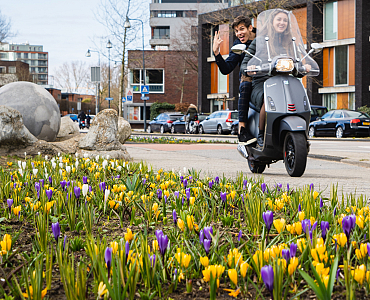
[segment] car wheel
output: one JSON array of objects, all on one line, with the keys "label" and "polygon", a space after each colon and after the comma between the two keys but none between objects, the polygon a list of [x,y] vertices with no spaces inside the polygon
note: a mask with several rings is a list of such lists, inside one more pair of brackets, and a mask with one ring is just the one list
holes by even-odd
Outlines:
[{"label": "car wheel", "polygon": [[223,133],[222,128],[221,124],[220,126],[219,124],[217,127],[217,134],[221,135]]},{"label": "car wheel", "polygon": [[343,132],[344,134],[343,129],[343,128],[339,126],[336,130],[336,138],[342,138],[343,136]]},{"label": "car wheel", "polygon": [[162,124],[160,128],[160,133],[163,134],[165,133],[164,128],[164,127]]},{"label": "car wheel", "polygon": [[199,134],[204,134],[204,130],[202,125],[200,125],[199,128]]},{"label": "car wheel", "polygon": [[171,129],[171,134],[175,134],[176,133],[175,128],[172,124]]},{"label": "car wheel", "polygon": [[315,135],[315,130],[314,126],[311,126],[309,129],[309,130],[308,134],[309,138],[313,138]]},{"label": "car wheel", "polygon": [[152,125],[148,125],[147,130],[148,133],[152,133],[153,132],[151,126]]}]

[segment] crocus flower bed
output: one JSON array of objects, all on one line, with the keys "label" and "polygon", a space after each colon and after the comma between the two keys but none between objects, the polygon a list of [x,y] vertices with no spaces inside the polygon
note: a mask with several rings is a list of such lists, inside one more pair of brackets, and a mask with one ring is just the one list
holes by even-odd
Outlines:
[{"label": "crocus flower bed", "polygon": [[259,299],[334,299],[369,298],[370,278],[369,208],[364,196],[338,196],[334,186],[328,199],[324,199],[312,184],[300,190],[279,185],[268,186],[258,177],[232,179],[223,177],[203,178],[194,169],[183,174],[150,169],[145,165],[97,157],[93,159],[72,156],[38,157],[9,162],[4,168],[0,167],[0,196],[2,203],[0,210],[0,294],[3,299],[212,299],[220,298]]},{"label": "crocus flower bed", "polygon": [[236,143],[237,141],[230,142],[229,140],[215,139],[211,139],[209,140],[200,138],[196,139],[177,138],[173,137],[166,137],[146,136],[131,136],[128,140],[127,142],[142,143],[153,143],[168,144],[172,144],[193,143]]}]

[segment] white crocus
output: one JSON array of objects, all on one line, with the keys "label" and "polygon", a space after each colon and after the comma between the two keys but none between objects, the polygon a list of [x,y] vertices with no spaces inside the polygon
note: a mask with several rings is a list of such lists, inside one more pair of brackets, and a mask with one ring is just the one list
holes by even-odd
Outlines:
[{"label": "white crocus", "polygon": [[33,169],[33,173],[35,177],[36,176],[38,172],[38,169]]},{"label": "white crocus", "polygon": [[69,173],[70,173],[71,169],[71,167],[67,165],[66,168],[66,172]]},{"label": "white crocus", "polygon": [[18,161],[18,167],[21,168],[22,166],[22,162],[20,161]]},{"label": "white crocus", "polygon": [[77,161],[76,159],[75,165],[76,169],[78,169],[79,163],[78,159]]},{"label": "white crocus", "polygon": [[63,170],[61,169],[59,169],[59,174],[62,175],[63,174]]},{"label": "white crocus", "polygon": [[86,197],[86,196],[88,192],[89,188],[88,184],[83,184],[82,189],[83,196]]},{"label": "white crocus", "polygon": [[122,167],[121,166],[117,166],[116,170],[119,172],[121,171]]},{"label": "white crocus", "polygon": [[105,169],[108,163],[107,159],[106,161],[105,159],[102,164],[103,169]]},{"label": "white crocus", "polygon": [[22,177],[23,175],[23,171],[20,167],[20,169],[18,169],[18,171]]},{"label": "white crocus", "polygon": [[61,161],[59,164],[59,168],[63,168],[63,163]]},{"label": "white crocus", "polygon": [[45,160],[48,160],[48,155],[45,155]]},{"label": "white crocus", "polygon": [[55,169],[56,167],[56,163],[54,162],[52,162],[52,168]]},{"label": "white crocus", "polygon": [[106,202],[107,201],[110,194],[110,190],[108,189],[106,189],[104,193],[104,201]]},{"label": "white crocus", "polygon": [[115,166],[114,161],[111,161],[111,167],[114,169]]},{"label": "white crocus", "polygon": [[96,155],[95,159],[97,163],[99,160],[99,155]]},{"label": "white crocus", "polygon": [[25,170],[25,169],[27,165],[28,164],[24,161],[23,163],[22,161],[22,169]]}]

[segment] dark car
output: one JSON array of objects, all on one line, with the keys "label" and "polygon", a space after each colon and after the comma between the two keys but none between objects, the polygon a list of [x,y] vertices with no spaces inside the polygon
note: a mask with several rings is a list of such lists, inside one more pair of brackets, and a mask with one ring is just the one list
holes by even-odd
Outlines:
[{"label": "dark car", "polygon": [[328,112],[328,111],[327,107],[323,106],[315,105],[311,105],[311,117],[310,122],[312,122],[316,120],[317,118],[321,117]]},{"label": "dark car", "polygon": [[172,113],[171,112],[167,112],[159,115],[153,120],[149,122],[147,129],[149,133],[157,131],[162,133],[169,132],[171,129],[172,123],[180,118],[184,115],[176,112]]},{"label": "dark car", "polygon": [[233,122],[231,126],[231,134],[233,135],[237,135],[238,133],[239,124],[239,120],[237,120]]},{"label": "dark car", "polygon": [[73,120],[71,121],[78,122],[78,118],[77,114],[68,114],[64,116],[68,116]]},{"label": "dark car", "polygon": [[[185,119],[185,115],[178,120],[174,122],[173,123],[171,127],[171,133],[185,133],[185,123],[186,125]],[[199,123],[204,120],[208,117],[208,114],[204,114],[202,113],[197,115],[197,119],[195,121],[195,133],[198,133]],[[186,115],[189,116],[189,115],[190,114]]]},{"label": "dark car", "polygon": [[323,115],[322,117],[315,121],[309,124],[309,137],[318,136],[336,136],[337,138],[341,138],[347,136],[369,136],[370,116],[365,113],[351,110],[332,110]]}]

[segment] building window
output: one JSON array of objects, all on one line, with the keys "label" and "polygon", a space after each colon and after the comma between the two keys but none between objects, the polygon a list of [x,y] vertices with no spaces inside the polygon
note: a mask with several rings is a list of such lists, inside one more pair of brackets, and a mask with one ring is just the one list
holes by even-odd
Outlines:
[{"label": "building window", "polygon": [[323,94],[323,105],[327,107],[329,111],[330,110],[338,108],[337,107],[337,99],[336,94],[332,93],[334,94]]},{"label": "building window", "polygon": [[337,39],[338,18],[338,14],[337,1],[333,2],[330,2],[325,4],[324,15],[324,40],[332,40]]},{"label": "building window", "polygon": [[14,66],[9,66],[8,68],[8,72],[12,74],[15,74],[16,72],[16,67]]},{"label": "building window", "polygon": [[[149,85],[149,92],[152,93],[163,93],[164,91],[164,70],[147,69],[145,72],[146,76],[145,81],[145,85]],[[140,90],[140,85],[143,84],[142,70],[138,69],[133,69],[135,70],[130,70],[130,74],[129,79],[131,88],[132,88],[135,93],[140,93],[141,89]]]},{"label": "building window", "polygon": [[20,59],[21,57],[21,53],[17,53],[17,59]]},{"label": "building window", "polygon": [[168,26],[164,26],[160,27],[152,27],[152,39],[170,39],[170,27]]},{"label": "building window", "polygon": [[23,53],[23,58],[28,58],[28,53]]},{"label": "building window", "polygon": [[355,110],[355,93],[349,93],[348,100],[348,109],[351,110]]},{"label": "building window", "polygon": [[187,10],[189,11],[185,11],[185,17],[190,18],[196,18],[197,16],[197,11],[195,10]]},{"label": "building window", "polygon": [[220,71],[219,69],[218,72],[218,93],[227,93],[227,75],[223,75]]},{"label": "building window", "polygon": [[166,51],[169,50],[169,46],[167,45],[155,45],[155,48],[154,48],[157,52],[157,50],[161,50],[164,51],[162,50]]},{"label": "building window", "polygon": [[346,45],[344,46],[339,46],[335,47],[335,85],[347,85],[348,83],[348,46]]},{"label": "building window", "polygon": [[7,53],[0,53],[0,59],[5,59],[7,57]]},{"label": "building window", "polygon": [[6,67],[0,67],[0,72],[1,74],[5,74],[6,72]]}]

